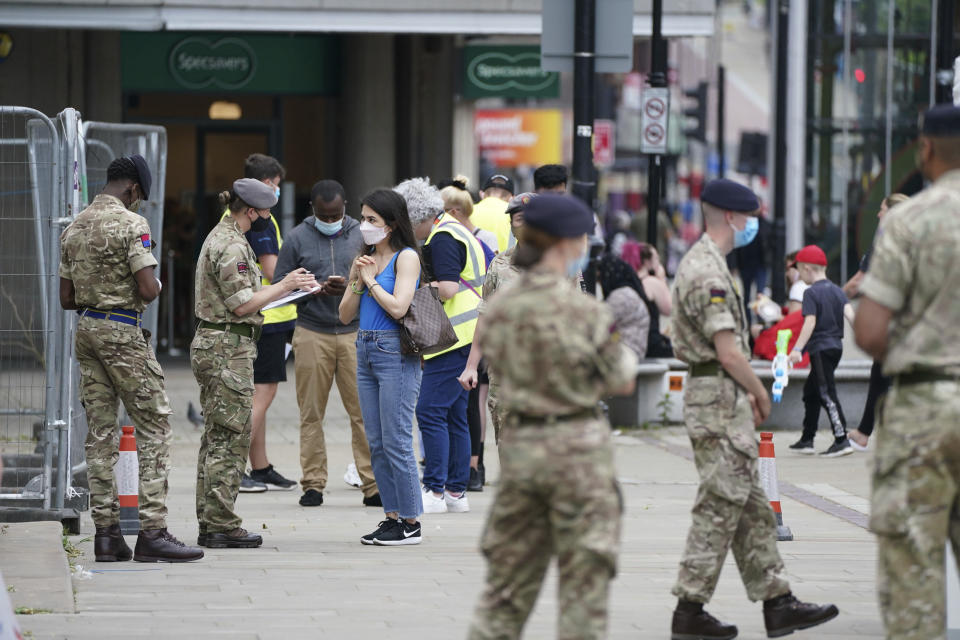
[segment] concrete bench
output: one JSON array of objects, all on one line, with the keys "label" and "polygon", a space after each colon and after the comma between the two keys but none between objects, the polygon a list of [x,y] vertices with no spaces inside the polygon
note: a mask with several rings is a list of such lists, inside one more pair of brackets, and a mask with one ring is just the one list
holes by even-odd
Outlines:
[{"label": "concrete bench", "polygon": [[[668,422],[679,423],[683,421],[683,392],[686,385],[687,365],[677,359],[645,359],[638,364],[635,392],[630,396],[607,399],[611,425],[633,427],[649,423],[662,423],[665,416]],[[838,397],[850,430],[855,428],[861,419],[866,398],[871,365],[871,360],[842,360],[835,374]],[[804,411],[802,399],[803,386],[810,372],[808,368],[792,370],[782,402],[774,404],[770,417],[762,426],[768,428],[801,429]],[[770,360],[753,360],[750,365],[769,391],[773,378]],[[825,413],[821,411],[820,428],[829,428],[829,423]]]}]

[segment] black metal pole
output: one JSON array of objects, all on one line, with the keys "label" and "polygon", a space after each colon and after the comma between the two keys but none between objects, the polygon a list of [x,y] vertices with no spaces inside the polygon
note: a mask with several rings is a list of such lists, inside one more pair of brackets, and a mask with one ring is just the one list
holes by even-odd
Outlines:
[{"label": "black metal pole", "polygon": [[777,13],[774,15],[776,32],[776,74],[775,97],[774,149],[773,165],[774,188],[772,212],[773,216],[774,258],[771,271],[771,288],[774,300],[781,303],[786,301],[784,257],[786,253],[785,189],[786,151],[787,79],[788,35],[789,17],[789,0],[777,0]]},{"label": "black metal pole", "polygon": [[953,90],[954,38],[954,2],[947,0],[941,0],[938,4],[936,53],[937,71],[935,98],[937,104],[953,102]]},{"label": "black metal pole", "polygon": [[[666,42],[662,37],[662,0],[653,0],[652,13],[651,66],[651,72],[648,81],[651,87],[667,87],[667,49]],[[647,235],[647,243],[657,247],[657,221],[660,205],[660,201],[663,165],[661,155],[653,154],[648,157]]]},{"label": "black metal pole", "polygon": [[718,156],[718,177],[722,178],[725,177],[726,164],[725,151],[725,67],[722,65],[718,65],[717,74],[717,128],[716,149]]},{"label": "black metal pole", "polygon": [[592,131],[594,116],[594,87],[595,67],[594,62],[595,40],[595,0],[576,0],[575,6],[574,37],[574,130],[573,155],[573,194],[585,202],[590,208],[594,210],[595,186],[592,145]]}]

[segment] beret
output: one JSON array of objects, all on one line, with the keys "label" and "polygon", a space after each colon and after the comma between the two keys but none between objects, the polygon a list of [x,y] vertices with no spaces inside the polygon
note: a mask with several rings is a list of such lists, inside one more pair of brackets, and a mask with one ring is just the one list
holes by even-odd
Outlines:
[{"label": "beret", "polygon": [[795,259],[797,263],[802,263],[813,264],[823,266],[827,266],[827,259],[823,250],[819,247],[815,245],[807,245],[798,252]]},{"label": "beret", "polygon": [[149,196],[152,183],[152,176],[148,166],[145,160],[141,155],[138,154],[128,157],[135,165],[139,178],[138,182],[141,188],[145,200],[149,200]]},{"label": "beret", "polygon": [[532,199],[538,196],[538,194],[533,192],[526,192],[513,196],[509,201],[505,213],[511,214],[523,211]]},{"label": "beret", "polygon": [[591,233],[594,228],[594,219],[593,212],[579,199],[573,196],[556,194],[543,194],[530,200],[524,209],[524,222],[525,226],[538,229],[551,235],[562,238],[574,237]]},{"label": "beret", "polygon": [[515,186],[512,179],[502,174],[495,174],[486,179],[481,189],[482,190],[486,190],[493,187],[501,188],[506,190],[513,194],[515,193]]},{"label": "beret", "polygon": [[701,201],[708,203],[723,210],[755,215],[759,215],[760,204],[758,199],[752,190],[741,184],[728,179],[715,179],[706,185],[701,194]]},{"label": "beret", "polygon": [[935,137],[939,136],[948,137],[960,136],[960,107],[949,104],[939,104],[929,109],[923,114],[921,124],[921,131],[923,135]]},{"label": "beret", "polygon": [[277,204],[278,199],[273,188],[258,180],[250,178],[237,179],[233,184],[233,191],[240,199],[251,207],[260,210],[270,209]]}]

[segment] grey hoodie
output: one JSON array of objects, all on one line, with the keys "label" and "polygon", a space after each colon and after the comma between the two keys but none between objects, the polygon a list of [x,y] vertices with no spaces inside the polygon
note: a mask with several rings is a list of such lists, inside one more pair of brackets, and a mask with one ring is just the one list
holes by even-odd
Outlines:
[{"label": "grey hoodie", "polygon": [[[278,257],[273,282],[278,282],[291,271],[303,267],[315,275],[317,281],[321,283],[331,275],[340,275],[347,279],[353,261],[359,256],[363,243],[358,220],[344,215],[343,229],[335,236],[326,236],[314,226],[315,217],[310,215],[286,235]],[[358,331],[358,319],[347,325],[340,322],[338,312],[341,297],[321,295],[303,297],[297,307],[297,325],[319,333],[338,334]],[[347,295],[353,295],[347,288]]]}]

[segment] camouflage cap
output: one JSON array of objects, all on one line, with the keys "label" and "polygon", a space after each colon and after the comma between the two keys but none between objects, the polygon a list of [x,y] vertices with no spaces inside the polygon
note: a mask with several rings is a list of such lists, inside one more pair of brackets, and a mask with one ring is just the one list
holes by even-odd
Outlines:
[{"label": "camouflage cap", "polygon": [[270,209],[277,204],[278,199],[273,188],[258,180],[250,178],[237,179],[233,184],[233,191],[240,199],[251,207],[260,210]]}]

